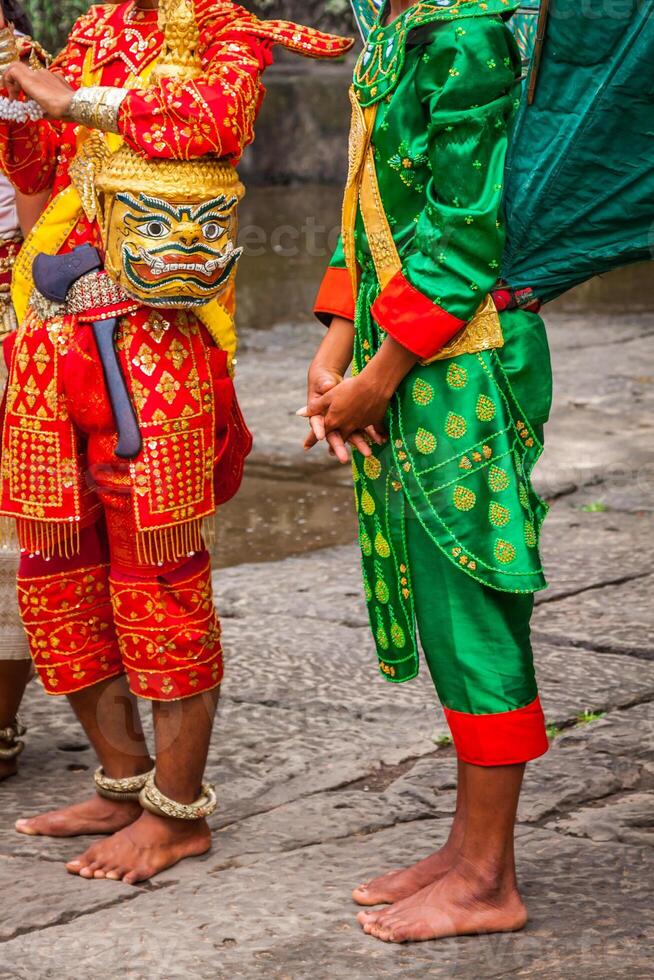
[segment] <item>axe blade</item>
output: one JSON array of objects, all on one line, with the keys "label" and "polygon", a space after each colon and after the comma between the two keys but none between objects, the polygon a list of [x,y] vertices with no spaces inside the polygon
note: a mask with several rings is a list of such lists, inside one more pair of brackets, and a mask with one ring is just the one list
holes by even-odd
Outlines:
[{"label": "axe blade", "polygon": [[39,292],[49,300],[61,303],[65,302],[69,290],[76,281],[88,273],[102,268],[102,263],[97,249],[87,244],[79,247],[68,253],[52,256],[45,253],[39,253],[33,263],[33,276],[35,285]]}]

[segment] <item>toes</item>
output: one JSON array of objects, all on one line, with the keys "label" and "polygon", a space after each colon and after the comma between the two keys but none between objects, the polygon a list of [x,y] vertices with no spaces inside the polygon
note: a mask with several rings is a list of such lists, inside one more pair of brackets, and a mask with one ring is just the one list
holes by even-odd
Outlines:
[{"label": "toes", "polygon": [[122,879],[124,883],[134,885],[142,881],[145,881],[152,877],[155,872],[147,869],[134,869],[125,874]]},{"label": "toes", "polygon": [[66,869],[71,873],[76,874],[80,874],[83,869],[87,869],[95,860],[95,849],[91,848],[76,858],[66,863]]},{"label": "toes", "polygon": [[101,863],[96,861],[82,867],[79,872],[80,876],[87,879],[92,879],[94,876],[97,869],[98,871],[101,867]]},{"label": "toes", "polygon": [[375,892],[370,886],[363,885],[356,889],[352,893],[352,898],[355,903],[361,906],[370,907],[384,903],[389,900],[384,897],[380,896],[379,892]]},{"label": "toes", "polygon": [[15,822],[15,830],[19,833],[31,836],[37,836],[38,832],[35,828],[31,819],[20,819]]},{"label": "toes", "polygon": [[370,928],[369,933],[379,939],[387,942],[397,924],[396,920],[391,910],[386,910],[381,914],[375,920],[370,923]]},{"label": "toes", "polygon": [[373,931],[377,926],[376,920],[371,915],[362,914],[357,917],[360,924],[364,932],[369,935],[373,934]]},{"label": "toes", "polygon": [[86,854],[66,863],[66,868],[69,873],[76,874],[80,874],[83,869],[87,868],[93,859],[91,854]]},{"label": "toes", "polygon": [[387,926],[376,924],[371,931],[371,935],[380,940],[386,942],[390,941],[390,938],[393,932],[393,929]]},{"label": "toes", "polygon": [[388,908],[382,909],[373,914],[370,920],[373,924],[379,926],[385,924],[393,913],[393,906]]},{"label": "toes", "polygon": [[383,910],[378,910],[374,911],[362,911],[356,915],[357,920],[364,928],[377,920],[382,911]]},{"label": "toes", "polygon": [[112,868],[112,869],[106,873],[106,879],[114,881],[122,881],[128,872],[128,868],[122,867]]}]

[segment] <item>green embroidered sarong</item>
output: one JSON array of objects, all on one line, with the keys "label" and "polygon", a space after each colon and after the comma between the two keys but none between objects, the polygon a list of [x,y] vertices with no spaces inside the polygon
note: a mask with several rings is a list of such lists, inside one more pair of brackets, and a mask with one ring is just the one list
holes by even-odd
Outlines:
[{"label": "green embroidered sarong", "polygon": [[[387,419],[389,443],[373,449],[374,456],[365,460],[357,453],[354,468],[365,591],[382,671],[389,680],[404,681],[416,676],[419,662],[414,622],[410,563],[405,540],[405,520],[418,518],[432,543],[464,573],[492,589],[529,594],[546,586],[537,546],[540,528],[548,508],[532,489],[530,474],[542,450],[542,426],[547,417],[551,399],[551,378],[543,323],[536,315],[514,310],[501,315],[506,344],[501,350],[480,352],[416,367],[403,382],[390,406]],[[360,371],[385,338],[368,312],[379,290],[375,274],[370,268],[364,273],[357,303],[355,371]]]}]

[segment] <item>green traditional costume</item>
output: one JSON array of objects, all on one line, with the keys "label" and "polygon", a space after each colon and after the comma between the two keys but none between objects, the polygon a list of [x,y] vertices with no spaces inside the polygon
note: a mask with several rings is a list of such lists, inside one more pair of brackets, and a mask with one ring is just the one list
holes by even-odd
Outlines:
[{"label": "green traditional costume", "polygon": [[520,91],[521,57],[505,20],[518,5],[505,0],[424,0],[384,27],[389,4],[383,4],[355,70],[349,177],[345,196],[343,235],[320,289],[315,312],[327,323],[335,314],[355,321],[355,372],[361,371],[389,335],[422,359],[397,390],[388,412],[389,443],[367,460],[356,454],[354,467],[365,589],[382,672],[391,682],[407,681],[419,672],[416,626],[461,759],[475,765],[522,763],[547,751],[547,737],[535,681],[529,631],[534,592],[546,586],[537,545],[546,507],[531,487],[530,474],[542,450],[542,431],[551,403],[550,363],[543,323],[534,313],[516,309],[498,313],[490,293],[496,285],[506,241],[501,210],[509,128]]}]

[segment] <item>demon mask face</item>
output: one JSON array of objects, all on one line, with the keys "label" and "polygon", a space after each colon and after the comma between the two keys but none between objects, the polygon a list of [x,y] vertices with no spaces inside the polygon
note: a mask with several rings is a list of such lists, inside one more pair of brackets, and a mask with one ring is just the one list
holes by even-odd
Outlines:
[{"label": "demon mask face", "polygon": [[222,194],[197,203],[177,203],[171,193],[165,197],[125,191],[116,193],[105,205],[105,268],[109,275],[124,288],[128,294],[150,306],[174,308],[200,306],[219,296],[225,289],[243,250],[235,246],[237,196]]}]

